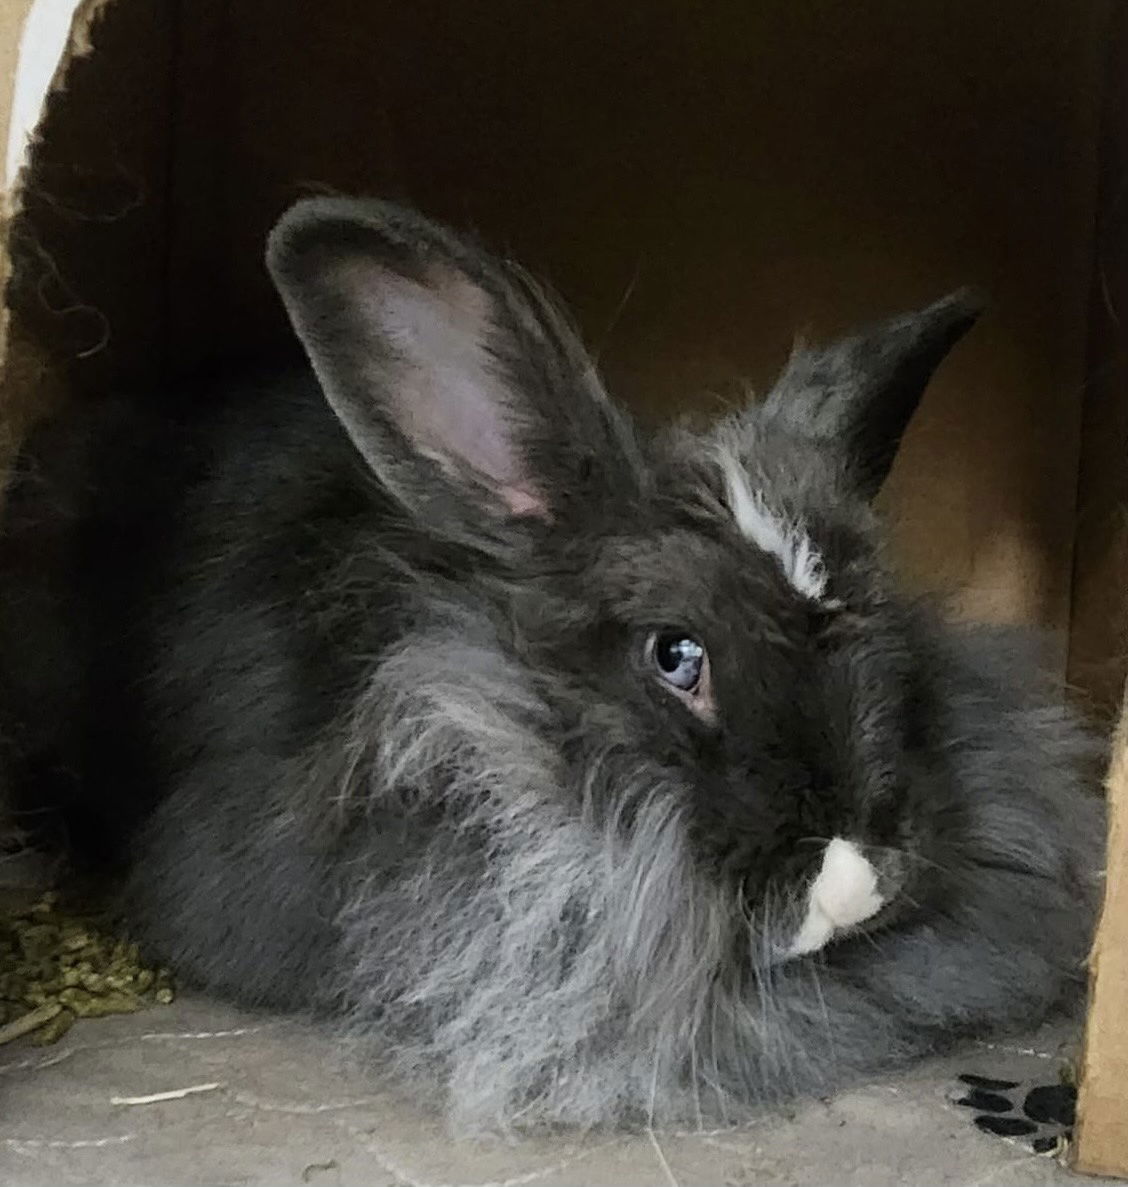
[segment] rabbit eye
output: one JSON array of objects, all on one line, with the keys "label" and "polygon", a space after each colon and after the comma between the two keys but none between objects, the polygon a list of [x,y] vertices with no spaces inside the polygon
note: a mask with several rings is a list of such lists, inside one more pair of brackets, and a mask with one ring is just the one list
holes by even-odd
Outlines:
[{"label": "rabbit eye", "polygon": [[684,629],[668,629],[652,633],[647,640],[645,652],[646,663],[652,667],[667,689],[672,693],[701,721],[711,726],[718,724],[718,715],[712,682],[709,656],[703,643]]},{"label": "rabbit eye", "polygon": [[692,694],[700,685],[706,662],[706,652],[704,646],[690,635],[677,631],[666,631],[652,636],[650,649],[653,661],[661,678],[678,691]]}]

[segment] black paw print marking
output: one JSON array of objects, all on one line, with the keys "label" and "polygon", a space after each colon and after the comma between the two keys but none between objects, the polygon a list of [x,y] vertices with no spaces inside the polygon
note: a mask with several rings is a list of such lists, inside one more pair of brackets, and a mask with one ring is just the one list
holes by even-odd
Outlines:
[{"label": "black paw print marking", "polygon": [[974,1124],[982,1131],[999,1137],[1024,1140],[1035,1153],[1048,1153],[1056,1150],[1062,1138],[1070,1141],[1075,1118],[1076,1088],[1068,1083],[1036,1084],[990,1078],[972,1074],[963,1074],[958,1077],[961,1083],[960,1094],[954,1102],[972,1111]]}]

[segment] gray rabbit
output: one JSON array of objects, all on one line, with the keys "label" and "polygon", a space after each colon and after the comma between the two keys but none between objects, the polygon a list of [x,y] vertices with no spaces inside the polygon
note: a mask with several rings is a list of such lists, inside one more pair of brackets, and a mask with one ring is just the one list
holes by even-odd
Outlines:
[{"label": "gray rabbit", "polygon": [[799,349],[767,398],[700,432],[684,425],[644,434],[608,396],[570,326],[523,271],[420,215],[382,202],[318,198],[297,203],[271,233],[266,262],[308,361],[289,376],[193,386],[160,402],[109,402],[46,426],[31,439],[10,492],[1,555],[0,646],[10,764],[24,816],[84,865],[119,873],[131,927],[186,980],[250,1003],[330,1014],[425,1094],[438,1090],[457,1129],[736,1118],[797,1093],[823,1093],[962,1039],[1030,1024],[1077,999],[1098,884],[1102,811],[1082,784],[1090,745],[1016,640],[1000,632],[946,626],[928,605],[900,596],[881,562],[871,504],[930,375],[978,315],[965,292],[824,349]]}]

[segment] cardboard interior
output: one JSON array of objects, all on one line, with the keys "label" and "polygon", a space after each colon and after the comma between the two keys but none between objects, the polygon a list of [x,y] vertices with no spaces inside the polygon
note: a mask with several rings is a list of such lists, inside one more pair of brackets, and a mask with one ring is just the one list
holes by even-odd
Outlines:
[{"label": "cardboard interior", "polygon": [[[646,418],[726,401],[736,379],[766,387],[799,330],[823,336],[973,282],[991,294],[992,310],[942,370],[910,431],[882,501],[892,523],[894,557],[910,588],[942,592],[962,615],[1045,628],[1053,662],[1099,716],[1112,716],[1125,680],[1127,413],[1122,296],[1128,283],[1123,185],[1128,159],[1128,21],[1115,0],[959,0],[919,4],[721,0],[701,11],[667,1],[541,5],[505,0],[466,5],[384,0],[7,0],[0,13],[0,131],[7,129],[6,243],[0,267],[11,270],[0,414],[0,466],[32,419],[120,384],[143,385],[159,401],[162,380],[237,354],[268,352],[287,332],[261,266],[262,239],[274,216],[298,194],[320,189],[383,193],[480,232],[552,282],[573,310],[615,390]],[[20,67],[54,41],[22,36],[35,20],[42,31],[72,25],[56,72]],[[24,126],[37,101],[44,108],[33,152],[23,153]],[[1120,1137],[1120,1170],[1128,1170],[1128,1138]]]}]

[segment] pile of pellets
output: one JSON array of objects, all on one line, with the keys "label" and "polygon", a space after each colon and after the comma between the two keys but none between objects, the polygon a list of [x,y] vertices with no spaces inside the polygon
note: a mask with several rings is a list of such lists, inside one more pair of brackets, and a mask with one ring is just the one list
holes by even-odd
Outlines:
[{"label": "pile of pellets", "polygon": [[50,892],[28,909],[0,917],[0,1045],[27,1036],[29,1044],[43,1046],[57,1042],[77,1020],[132,1013],[150,1006],[173,1002],[173,986],[168,969],[143,965],[137,945],[115,936],[111,928],[95,916],[71,914],[62,910],[56,895]]}]

